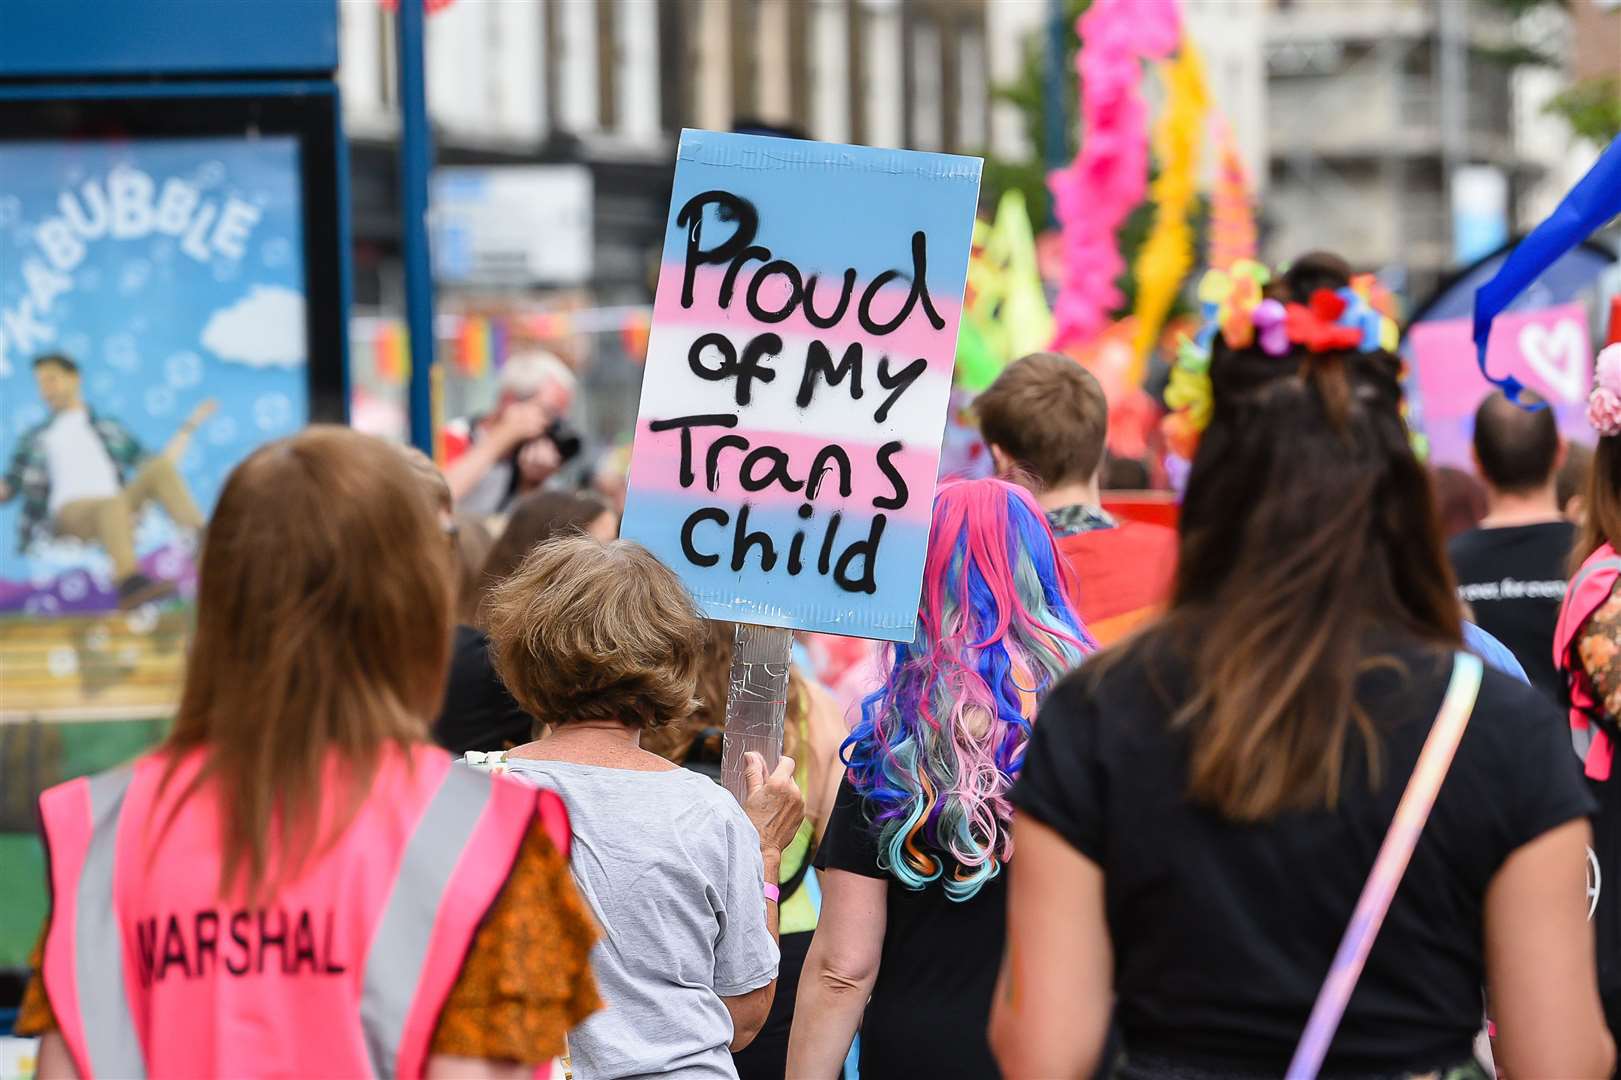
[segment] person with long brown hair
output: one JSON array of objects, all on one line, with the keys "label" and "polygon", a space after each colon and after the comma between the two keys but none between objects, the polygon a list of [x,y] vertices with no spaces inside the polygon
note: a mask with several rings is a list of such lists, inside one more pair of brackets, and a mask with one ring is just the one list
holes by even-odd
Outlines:
[{"label": "person with long brown hair", "polygon": [[616,536],[619,517],[594,495],[546,491],[522,498],[514,507],[502,531],[476,569],[461,585],[456,627],[444,699],[433,729],[434,739],[451,753],[498,752],[531,740],[536,721],[512,696],[493,668],[489,655],[489,640],[485,632],[487,598],[494,587],[512,573],[535,547],[557,536],[582,533],[604,542]]},{"label": "person with long brown hair", "polygon": [[1621,779],[1616,772],[1616,746],[1621,743],[1621,386],[1621,344],[1612,344],[1600,353],[1587,416],[1599,437],[1589,465],[1581,524],[1570,567],[1571,580],[1556,624],[1553,659],[1566,685],[1572,735],[1590,787],[1601,808],[1595,818],[1590,873],[1590,888],[1597,943],[1600,989],[1610,1030],[1621,1040]]},{"label": "person with long brown hair", "polygon": [[[1428,481],[1405,428],[1394,326],[1379,311],[1373,283],[1352,278],[1338,258],[1303,258],[1275,282],[1261,266],[1238,267],[1200,290],[1221,299],[1198,348],[1184,350],[1169,397],[1201,432],[1182,508],[1178,570],[1171,605],[1160,621],[1081,667],[1044,702],[1017,788],[1007,956],[990,1035],[1005,1074],[1079,1078],[1096,1069],[1113,1018],[1125,1048],[1116,1077],[1259,1077],[1285,1074],[1455,670],[1479,673],[1479,661],[1461,655],[1460,613]],[[1615,1058],[1598,1000],[1583,875],[1590,807],[1551,703],[1513,678],[1485,669],[1472,713],[1322,1066],[1323,1075],[1487,1077],[1471,1050],[1481,1023],[1481,985],[1489,987],[1500,1064],[1510,1076],[1608,1077]]]},{"label": "person with long brown hair", "polygon": [[565,1033],[597,1004],[586,957],[595,933],[567,874],[568,826],[557,797],[461,768],[427,742],[427,723],[442,692],[451,626],[449,552],[429,488],[393,446],[346,429],[319,426],[255,450],[227,479],[207,533],[199,578],[196,633],[174,729],[162,746],[119,769],[52,788],[40,798],[54,904],[18,1030],[43,1035],[39,1076],[529,1074],[563,1052]]}]

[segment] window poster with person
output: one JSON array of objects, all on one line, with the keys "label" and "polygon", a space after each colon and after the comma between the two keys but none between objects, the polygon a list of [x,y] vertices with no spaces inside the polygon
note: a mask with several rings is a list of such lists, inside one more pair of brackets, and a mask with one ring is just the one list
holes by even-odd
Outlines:
[{"label": "window poster with person", "polygon": [[201,531],[226,475],[253,447],[302,427],[307,407],[304,259],[298,142],[291,136],[0,143],[0,405],[0,669],[6,714],[127,715],[172,706],[182,659]]},{"label": "window poster with person", "polygon": [[709,618],[890,640],[912,639],[956,346],[982,162],[977,158],[689,130],[681,134],[621,534],[641,542],[680,576]]}]

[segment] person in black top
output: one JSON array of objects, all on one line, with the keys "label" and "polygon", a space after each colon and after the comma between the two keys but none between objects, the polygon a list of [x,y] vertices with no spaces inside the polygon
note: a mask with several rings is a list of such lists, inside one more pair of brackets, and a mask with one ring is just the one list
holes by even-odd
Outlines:
[{"label": "person in black top", "polygon": [[489,640],[482,628],[484,598],[491,587],[512,573],[538,545],[557,536],[577,531],[603,542],[612,540],[618,532],[618,517],[597,497],[563,492],[545,492],[525,497],[516,505],[478,574],[476,595],[461,599],[462,621],[456,628],[443,706],[433,728],[434,741],[455,755],[473,751],[501,751],[533,740],[535,719],[522,709],[498,677],[489,656]]},{"label": "person in black top", "polygon": [[[1462,634],[1429,484],[1401,418],[1400,360],[1378,346],[1388,333],[1335,257],[1308,256],[1266,290],[1267,307],[1230,297],[1206,361],[1187,355],[1177,374],[1191,404],[1205,373],[1209,421],[1196,447],[1182,510],[1178,575],[1168,612],[1136,638],[1089,660],[1044,702],[1014,796],[1016,859],[1010,871],[1007,953],[990,1037],[1004,1072],[1016,1076],[1085,1077],[1097,1068],[1112,1017],[1124,1046],[1113,1075],[1133,1080],[1279,1077],[1287,1067],[1439,706]],[[1555,709],[1533,690],[1488,669],[1461,743],[1327,1055],[1324,1077],[1488,1076],[1471,1055],[1486,985],[1498,1030],[1497,1062],[1511,1077],[1608,1077],[1615,1058],[1596,991],[1584,865],[1592,802],[1581,783]]]},{"label": "person in black top", "polygon": [[[1487,491],[1488,513],[1478,526],[1453,539],[1448,548],[1461,599],[1470,607],[1476,623],[1507,645],[1524,667],[1533,684],[1557,700],[1564,686],[1553,665],[1552,648],[1555,622],[1566,585],[1566,564],[1575,541],[1575,527],[1562,516],[1557,496],[1557,478],[1567,450],[1550,409],[1528,412],[1494,391],[1476,411],[1473,441],[1474,458]],[[1540,401],[1528,390],[1524,397]]]},{"label": "person in black top", "polygon": [[1011,854],[1009,789],[1022,760],[1037,699],[1092,646],[1069,604],[1068,570],[1039,507],[1024,489],[995,479],[945,483],[936,495],[916,638],[895,647],[885,684],[862,702],[862,717],[842,750],[848,769],[814,865],[824,871],[822,913],[801,976],[785,1075],[820,1080],[836,1077],[859,1024],[862,1080],[920,1077],[976,1080],[999,1075],[984,1036],[1004,933],[1005,867]]}]

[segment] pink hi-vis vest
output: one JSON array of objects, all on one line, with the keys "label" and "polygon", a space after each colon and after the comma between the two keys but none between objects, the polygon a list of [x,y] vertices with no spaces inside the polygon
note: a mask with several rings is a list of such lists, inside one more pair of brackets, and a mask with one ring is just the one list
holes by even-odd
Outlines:
[{"label": "pink hi-vis vest", "polygon": [[1574,652],[1582,627],[1595,611],[1609,599],[1621,570],[1621,558],[1610,544],[1605,543],[1586,559],[1568,586],[1557,621],[1554,638],[1554,662],[1566,679],[1571,701],[1569,716],[1575,749],[1584,762],[1586,775],[1595,780],[1607,780],[1610,776],[1614,749],[1609,735],[1590,720],[1587,710],[1602,711],[1603,707],[1594,694],[1592,685]]},{"label": "pink hi-vis vest", "polygon": [[369,798],[331,848],[313,857],[306,871],[260,906],[219,899],[220,820],[211,786],[187,801],[165,831],[170,809],[202,765],[201,752],[186,757],[160,798],[165,759],[151,754],[119,769],[52,787],[40,799],[53,900],[41,974],[56,1020],[81,1076],[421,1076],[433,1031],[480,923],[507,879],[526,833],[538,814],[566,853],[567,821],[557,796],[457,765],[443,752],[422,745],[409,752],[385,751]]}]

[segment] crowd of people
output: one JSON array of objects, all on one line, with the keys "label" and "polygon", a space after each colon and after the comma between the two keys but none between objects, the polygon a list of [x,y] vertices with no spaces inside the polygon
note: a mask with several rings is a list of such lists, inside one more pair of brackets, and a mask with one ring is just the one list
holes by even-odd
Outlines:
[{"label": "crowd of people", "polygon": [[[717,784],[732,628],[704,620],[672,570],[616,534],[624,483],[602,469],[560,486],[571,381],[543,358],[511,368],[496,412],[467,423],[448,467],[345,429],[318,426],[255,451],[229,477],[203,540],[196,639],[173,733],[130,766],[53,788],[40,801],[53,898],[17,1029],[43,1037],[38,1075],[357,1075],[814,1078],[1095,1077],[1237,1080],[1284,1075],[1317,1011],[1384,848],[1408,855],[1319,1066],[1335,1078],[1610,1077],[1621,1015],[1621,780],[1612,774],[1621,678],[1621,346],[1602,354],[1593,395],[1594,452],[1577,456],[1547,413],[1491,396],[1475,418],[1476,478],[1425,467],[1406,426],[1400,368],[1335,257],[1302,258],[1246,301],[1235,297],[1184,363],[1198,439],[1175,530],[1122,519],[1103,509],[1107,404],[1097,380],[1072,359],[1039,353],[1011,364],[974,406],[997,476],[941,482],[935,497],[915,637],[877,652],[801,640],[789,684],[784,754],[774,768],[751,755],[741,801]],[[1420,832],[1391,827],[1415,789],[1434,800]],[[1438,775],[1422,765],[1452,715],[1466,717]]]}]

